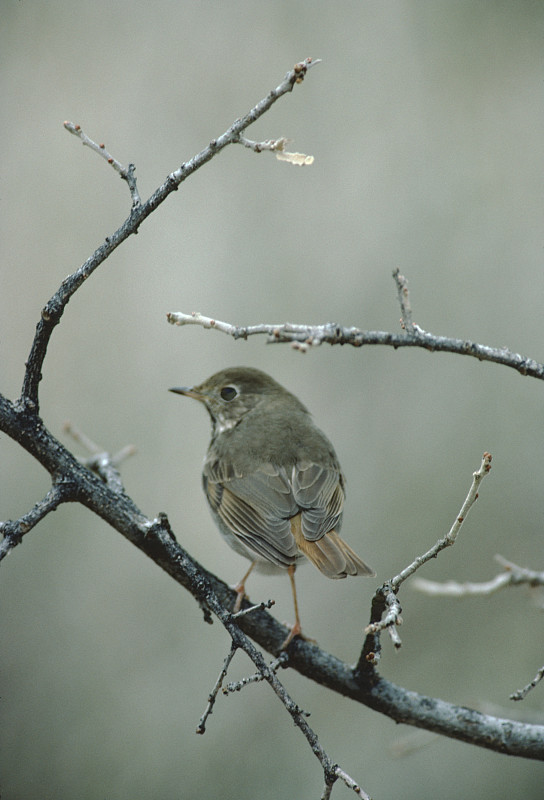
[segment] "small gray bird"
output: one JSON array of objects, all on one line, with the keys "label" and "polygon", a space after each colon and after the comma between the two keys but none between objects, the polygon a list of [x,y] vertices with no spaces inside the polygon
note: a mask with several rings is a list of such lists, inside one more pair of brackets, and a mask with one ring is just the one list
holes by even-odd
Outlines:
[{"label": "small gray bird", "polygon": [[175,387],[169,391],[197,399],[206,406],[212,421],[212,436],[203,467],[203,487],[215,521],[222,535],[233,550],[252,561],[250,567],[236,588],[238,595],[235,611],[239,609],[245,593],[245,582],[254,567],[265,572],[287,571],[291,581],[295,612],[295,622],[283,648],[301,631],[294,577],[297,562],[305,556],[328,578],[375,574],[339,536],[345,496],[345,482],[335,451],[326,436],[315,426],[307,409],[297,398],[262,371],[245,367],[231,367],[218,372],[199,385],[192,387]]}]

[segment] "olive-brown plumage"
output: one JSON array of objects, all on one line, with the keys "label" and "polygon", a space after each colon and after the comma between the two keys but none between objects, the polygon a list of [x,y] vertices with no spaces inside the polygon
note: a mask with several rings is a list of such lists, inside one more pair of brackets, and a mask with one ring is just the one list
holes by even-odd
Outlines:
[{"label": "olive-brown plumage", "polygon": [[[218,372],[198,386],[175,388],[171,391],[197,399],[207,407],[212,423],[212,437],[203,467],[203,487],[214,518],[221,533],[231,547],[253,562],[244,580],[254,566],[265,571],[288,570],[292,581],[297,621],[288,640],[300,632],[293,575],[297,561],[305,556],[328,578],[344,578],[348,575],[374,575],[374,573],[339,536],[345,496],[345,481],[333,447],[325,435],[315,426],[307,409],[297,398],[260,370],[244,367],[233,367]],[[239,586],[239,603],[243,600],[243,581]]]}]

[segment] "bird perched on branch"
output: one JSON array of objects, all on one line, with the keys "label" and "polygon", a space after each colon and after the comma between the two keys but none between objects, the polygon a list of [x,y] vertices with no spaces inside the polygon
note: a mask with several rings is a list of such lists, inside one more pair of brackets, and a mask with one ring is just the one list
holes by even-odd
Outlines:
[{"label": "bird perched on branch", "polygon": [[170,391],[200,400],[208,410],[212,424],[212,436],[203,467],[203,487],[218,529],[231,548],[252,562],[236,589],[238,596],[234,611],[239,609],[245,593],[245,582],[254,568],[267,572],[287,571],[291,582],[296,620],[282,646],[286,647],[301,630],[294,576],[297,563],[305,557],[326,577],[336,579],[348,576],[374,576],[374,572],[339,535],[344,505],[345,482],[334,448],[325,435],[315,426],[307,409],[295,396],[262,371],[245,367],[231,367],[218,372],[200,384],[192,387],[175,387]]}]

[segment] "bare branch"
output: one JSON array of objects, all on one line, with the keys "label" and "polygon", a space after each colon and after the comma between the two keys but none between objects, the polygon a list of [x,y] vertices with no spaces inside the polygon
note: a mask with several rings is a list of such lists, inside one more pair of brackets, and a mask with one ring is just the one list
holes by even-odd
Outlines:
[{"label": "bare branch", "polygon": [[284,146],[292,140],[284,138],[259,142],[250,140],[241,135],[238,140],[239,143],[257,153],[265,151],[270,151],[275,152],[278,160],[283,161],[300,166],[305,166],[313,164],[315,157],[300,153],[287,152]]},{"label": "bare branch", "polygon": [[[402,610],[396,594],[391,582],[388,582],[378,589],[376,592],[383,596],[385,613],[381,619],[370,623],[364,630],[365,634],[375,635],[386,629],[396,649],[401,647],[402,643],[395,626],[402,625]],[[375,653],[372,663],[377,663],[378,658]]]},{"label": "bare branch", "polygon": [[201,735],[205,734],[207,718],[212,714],[214,704],[215,704],[218,692],[222,685],[222,683],[227,674],[230,664],[238,648],[233,642],[229,653],[225,658],[223,666],[216,682],[208,698],[208,703],[196,729],[196,733]]},{"label": "bare branch", "polygon": [[232,619],[235,620],[239,619],[244,616],[258,610],[270,609],[275,605],[275,601],[270,599],[270,600],[259,603],[237,612],[232,615]]},{"label": "bare branch", "polygon": [[73,439],[81,444],[92,454],[90,458],[81,460],[83,464],[102,478],[112,490],[119,492],[124,492],[124,487],[118,467],[124,461],[136,453],[136,448],[132,445],[128,445],[121,449],[118,453],[111,455],[93,441],[83,432],[71,423],[67,421],[63,427],[64,431],[69,434]]},{"label": "bare branch", "polygon": [[0,535],[4,536],[0,544],[0,561],[7,555],[8,555],[15,546],[20,543],[24,535],[37,525],[43,518],[53,511],[62,503],[68,501],[68,494],[66,490],[66,484],[60,481],[54,484],[49,490],[43,499],[38,502],[29,512],[15,521],[9,520],[0,523]]},{"label": "bare branch", "polygon": [[397,285],[398,297],[402,315],[401,320],[401,327],[408,332],[413,332],[414,328],[412,320],[412,313],[408,287],[406,278],[400,274],[400,270],[398,268],[393,271],[393,277]]},{"label": "bare branch", "polygon": [[257,153],[260,153],[264,151],[273,151],[283,150],[285,145],[289,140],[285,138],[271,139],[259,142],[247,139],[245,136],[240,135],[238,139],[238,143],[252,150]]},{"label": "bare branch", "polygon": [[132,207],[135,208],[141,205],[141,199],[137,188],[137,184],[135,176],[135,165],[131,163],[127,169],[107,151],[104,144],[98,144],[91,139],[85,134],[80,125],[65,120],[64,126],[67,131],[76,136],[81,140],[83,145],[87,146],[107,161],[119,174],[122,179],[126,181],[131,195],[132,203]]},{"label": "bare branch", "polygon": [[347,787],[353,791],[356,795],[360,797],[364,800],[371,800],[370,796],[346,773],[337,765],[334,769],[334,773],[337,778],[342,780]]},{"label": "bare branch", "polygon": [[487,595],[492,594],[506,587],[524,584],[534,587],[544,586],[544,572],[531,570],[520,566],[508,561],[498,554],[495,559],[504,566],[505,572],[499,573],[491,580],[484,582],[461,582],[453,581],[437,582],[420,578],[415,579],[410,586],[426,594],[456,597],[475,595]]},{"label": "bare branch", "polygon": [[364,630],[366,637],[358,662],[358,669],[365,671],[367,665],[375,666],[380,659],[381,647],[379,636],[383,630],[387,630],[396,649],[400,648],[402,644],[397,628],[402,622],[402,611],[397,595],[401,584],[417,570],[431,559],[436,557],[441,550],[454,544],[459,533],[462,524],[468,513],[478,496],[478,488],[482,479],[490,471],[492,456],[486,452],[483,456],[479,470],[473,473],[473,480],[467,496],[455,521],[447,535],[438,540],[432,548],[422,555],[415,558],[413,562],[404,569],[396,576],[377,589],[373,600],[371,612],[371,620]]},{"label": "bare branch", "polygon": [[473,595],[486,595],[491,594],[499,590],[512,583],[511,576],[506,573],[501,573],[491,580],[486,582],[459,582],[451,580],[442,582],[438,582],[418,577],[411,583],[411,587],[429,596],[442,596],[457,597]]},{"label": "bare branch", "polygon": [[[243,631],[270,653],[277,657],[288,631],[266,611],[259,609],[233,622],[228,608],[232,608],[237,594],[222,581],[204,569],[178,544],[165,515],[159,515],[155,521],[147,518],[127,495],[116,492],[78,461],[47,430],[36,416],[8,401],[0,395],[0,427],[31,454],[52,474],[64,476],[70,488],[70,499],[77,500],[106,521],[193,595],[201,606],[211,609],[216,616],[221,615],[234,643],[242,648],[242,639],[237,637]],[[289,666],[318,683],[390,717],[395,720],[499,752],[544,761],[544,726],[498,718],[398,687],[377,675],[370,654],[354,668],[309,642],[295,639],[289,646]],[[269,669],[261,656],[256,666],[260,672],[263,663],[267,681]]]},{"label": "bare branch", "polygon": [[473,480],[466,498],[448,534],[437,541],[434,546],[421,556],[416,557],[413,562],[404,569],[395,577],[390,581],[395,590],[409,577],[418,569],[431,559],[436,557],[440,551],[447,547],[454,545],[461,528],[462,524],[466,518],[472,506],[478,497],[478,489],[482,479],[490,472],[492,456],[487,452],[483,454],[481,465],[479,469],[473,473]]},{"label": "bare branch", "polygon": [[496,554],[493,559],[500,564],[504,569],[512,575],[511,580],[513,585],[527,584],[531,587],[535,588],[544,586],[544,571],[536,571],[520,566],[498,554]]},{"label": "bare branch", "polygon": [[[211,611],[216,615],[228,632],[232,640],[231,651],[225,662],[210,698],[207,711],[201,720],[201,724],[205,725],[206,720],[210,713],[216,698],[218,689],[222,682],[234,653],[238,648],[244,650],[256,667],[263,680],[268,683],[291,717],[296,727],[300,729],[307,741],[312,751],[322,766],[327,784],[332,784],[337,778],[341,778],[349,787],[358,792],[362,792],[357,783],[335,765],[321,745],[317,736],[305,719],[306,714],[292,699],[276,675],[277,665],[271,666],[267,665],[262,655],[238,626],[236,622],[244,622],[255,617],[259,610],[255,607],[251,608],[252,613],[234,622],[233,616],[222,604],[207,580],[200,578],[200,593],[205,592],[205,599]],[[360,796],[369,799],[363,792]]]},{"label": "bare branch", "polygon": [[71,275],[67,277],[42,310],[29,356],[19,404],[30,411],[39,413],[38,387],[40,382],[42,366],[53,330],[60,320],[67,304],[77,290],[123,241],[138,231],[139,227],[152,212],[186,179],[228,145],[238,142],[240,135],[270,109],[279,98],[292,91],[294,86],[302,82],[308,70],[319,61],[309,58],[297,64],[286,75],[283,81],[245,115],[237,120],[220,136],[209,143],[203,150],[170,174],[146,202],[132,207],[130,215],[120,227],[102,243],[92,255]]},{"label": "bare branch", "polygon": [[537,672],[533,680],[528,684],[526,686],[510,695],[510,699],[517,701],[523,700],[526,696],[544,677],[544,666],[542,666]]},{"label": "bare branch", "polygon": [[[246,686],[253,683],[262,682],[264,679],[261,673],[255,673],[252,675],[241,679],[240,681],[230,682],[222,689],[224,696],[232,693],[241,691]],[[270,663],[269,668],[276,674],[279,668],[286,665],[289,660],[289,658],[286,651],[282,651],[279,656]]]},{"label": "bare branch", "polygon": [[[216,329],[231,336],[235,339],[241,338],[246,339],[251,335],[260,334],[266,334],[275,340],[284,334],[306,336],[309,329],[308,325],[287,323],[283,324],[259,324],[247,327],[240,327],[212,318],[202,315],[199,311],[188,314],[181,312],[169,312],[166,316],[169,323],[179,326],[188,325],[198,325],[208,329]],[[304,337],[299,340],[304,342]]]},{"label": "bare branch", "polygon": [[354,327],[346,327],[331,322],[317,325],[284,323],[262,323],[249,326],[239,326],[203,315],[199,312],[186,313],[182,312],[168,312],[166,316],[169,323],[180,326],[194,324],[207,328],[213,328],[236,339],[245,339],[253,335],[266,335],[268,344],[290,343],[293,348],[305,352],[310,348],[324,344],[337,345],[350,345],[356,347],[374,345],[391,346],[396,349],[404,347],[419,347],[432,352],[439,351],[474,357],[481,361],[489,361],[515,369],[521,374],[544,380],[544,365],[503,348],[494,348],[467,340],[434,335],[426,331],[411,321],[411,310],[403,287],[399,292],[403,298],[403,324],[405,332],[397,334],[385,331],[367,331]]}]

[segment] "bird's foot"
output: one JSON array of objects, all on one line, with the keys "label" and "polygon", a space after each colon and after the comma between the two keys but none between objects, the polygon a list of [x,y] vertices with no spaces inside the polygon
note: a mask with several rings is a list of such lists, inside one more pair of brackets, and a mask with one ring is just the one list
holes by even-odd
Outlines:
[{"label": "bird's foot", "polygon": [[245,592],[245,584],[242,582],[237,584],[230,587],[235,591],[237,595],[233,609],[233,613],[237,613],[240,611],[243,600],[248,597]]},{"label": "bird's foot", "polygon": [[303,640],[313,644],[317,644],[316,640],[306,636],[302,632],[300,622],[296,622],[292,626],[287,623],[283,623],[287,626],[286,627],[290,628],[290,632],[281,645],[280,650],[286,650],[290,643],[295,637],[299,637]]}]

